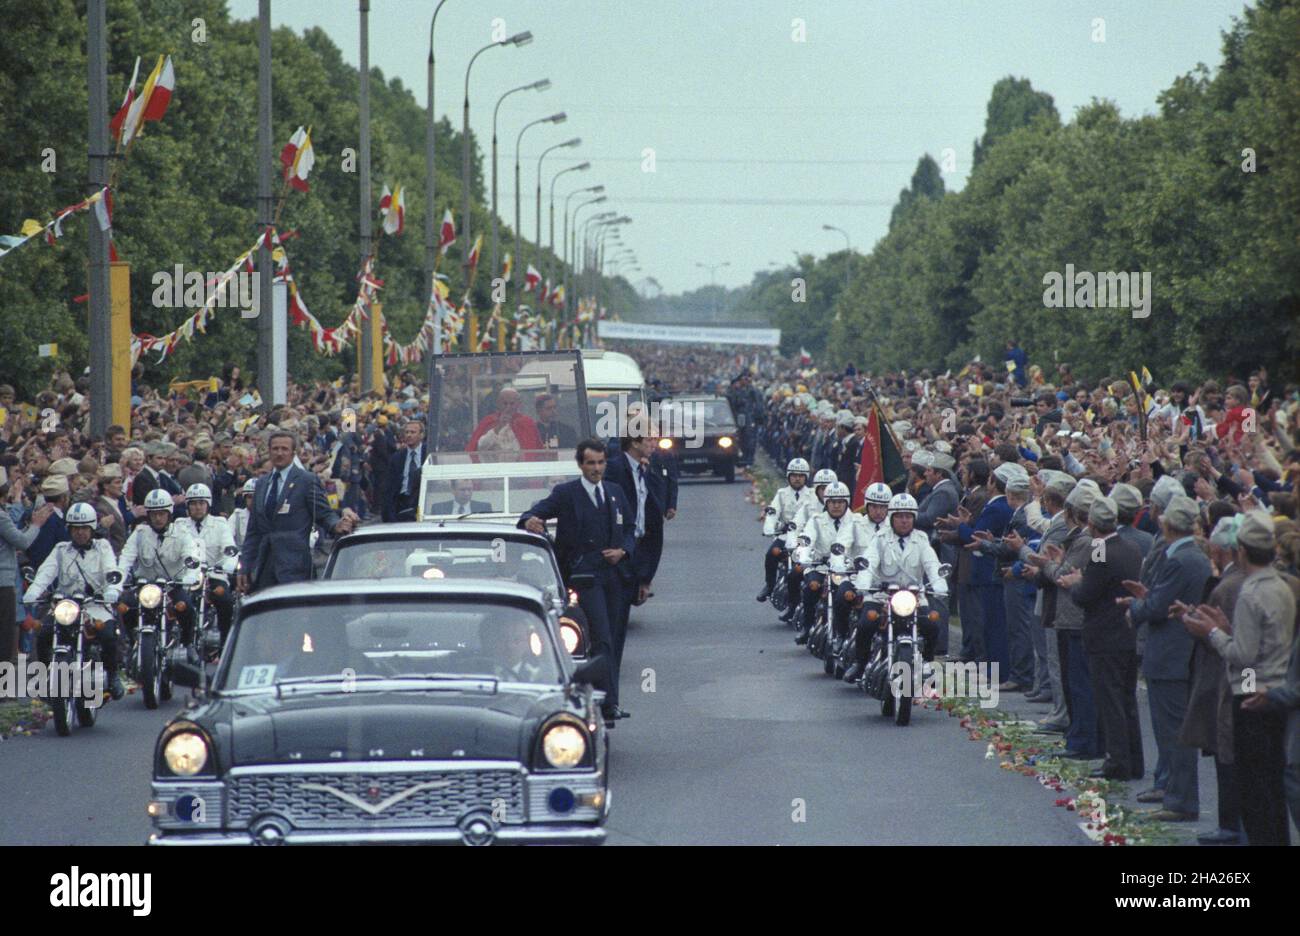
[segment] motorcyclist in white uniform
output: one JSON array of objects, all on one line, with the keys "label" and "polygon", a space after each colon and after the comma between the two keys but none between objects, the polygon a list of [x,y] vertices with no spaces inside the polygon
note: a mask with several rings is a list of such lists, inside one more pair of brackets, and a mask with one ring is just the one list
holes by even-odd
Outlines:
[{"label": "motorcyclist in white uniform", "polygon": [[[947,581],[941,573],[939,560],[925,533],[913,528],[919,505],[910,494],[903,493],[893,496],[888,507],[888,528],[871,541],[867,550],[867,568],[857,578],[858,587],[866,599],[859,617],[856,647],[856,662],[845,675],[845,681],[854,681],[861,676],[869,658],[873,634],[867,626],[867,610],[881,611],[881,603],[870,599],[871,594],[892,584],[920,589],[928,586],[935,596],[947,596]],[[938,626],[920,609],[927,606],[925,594],[920,593],[917,615],[918,629],[923,639],[922,649],[923,659],[928,662],[933,659],[933,647],[938,635]],[[885,619],[882,613],[879,619],[883,623]]]},{"label": "motorcyclist in white uniform", "polygon": [[[865,514],[849,514],[850,523],[842,524],[836,543],[843,548],[842,559],[844,566],[843,571],[850,573],[857,569],[859,558],[866,560],[869,543],[886,528],[888,506],[893,495],[889,487],[881,482],[876,482],[868,486],[864,496]],[[849,636],[849,620],[853,606],[859,593],[851,574],[835,587],[832,609],[833,634],[837,641],[842,641]]]},{"label": "motorcyclist in white uniform", "polygon": [[253,495],[255,491],[256,479],[249,479],[243,486],[239,495],[237,503],[240,504],[232,511],[229,521],[234,541],[237,546],[242,547],[247,532]]},{"label": "motorcyclist in white uniform", "polygon": [[[823,497],[827,485],[836,481],[835,473],[829,469],[821,469],[813,475],[813,498],[805,499],[796,509],[793,520],[786,533],[784,543],[786,555],[793,555],[798,544],[799,535],[812,517],[821,514],[824,510]],[[781,618],[783,622],[794,623],[797,613],[797,608],[803,584],[802,566],[795,565],[787,578],[788,597],[787,608]]]},{"label": "motorcyclist in white uniform", "polygon": [[[194,606],[187,591],[199,585],[198,565],[202,559],[202,546],[183,528],[172,522],[172,496],[162,488],[155,488],[146,495],[147,522],[138,525],[127,540],[118,559],[115,579],[108,591],[110,601],[117,602],[119,595],[128,608],[123,615],[123,623],[132,633],[139,620],[138,589],[129,587],[133,577],[142,584],[160,579],[179,583],[172,591],[173,608],[178,605],[177,618],[181,625],[183,643],[189,643],[192,636]],[[192,569],[186,561],[193,560]]]},{"label": "motorcyclist in white uniform", "polygon": [[807,460],[795,458],[788,463],[786,470],[787,485],[777,490],[765,512],[763,534],[774,538],[765,553],[765,585],[756,598],[761,602],[766,601],[773,589],[780,562],[785,560],[786,553],[784,534],[788,526],[792,526],[799,507],[817,500],[815,494],[806,486],[810,470]]},{"label": "motorcyclist in white uniform", "polygon": [[[841,529],[852,524],[854,519],[847,513],[851,496],[847,486],[837,480],[826,485],[823,499],[825,510],[811,517],[800,530],[799,542],[811,563],[821,562],[830,558]],[[803,617],[797,630],[796,643],[802,644],[806,642],[813,623],[818,599],[827,585],[827,575],[821,572],[805,572],[803,579]]]},{"label": "motorcyclist in white uniform", "polygon": [[[79,593],[107,601],[108,574],[116,569],[117,560],[107,539],[94,539],[94,533],[99,524],[96,510],[89,503],[77,502],[68,509],[65,518],[71,540],[58,543],[42,563],[23,597],[23,604],[36,607],[48,593],[68,595]],[[118,641],[115,617],[111,610],[92,604],[84,610],[103,626],[93,634],[86,634],[90,639],[99,641],[110,693],[113,699],[121,699],[125,691],[118,672]],[[54,634],[53,607],[48,607],[41,615],[33,614],[43,622],[37,638],[38,658],[47,665],[51,660]]]},{"label": "motorcyclist in white uniform", "polygon": [[208,596],[216,610],[223,646],[231,624],[234,606],[230,580],[236,570],[238,559],[237,549],[229,523],[225,518],[211,514],[212,494],[207,485],[197,482],[186,490],[187,516],[175,520],[175,526],[186,531],[202,545],[204,554],[202,561],[207,568],[208,578]]}]

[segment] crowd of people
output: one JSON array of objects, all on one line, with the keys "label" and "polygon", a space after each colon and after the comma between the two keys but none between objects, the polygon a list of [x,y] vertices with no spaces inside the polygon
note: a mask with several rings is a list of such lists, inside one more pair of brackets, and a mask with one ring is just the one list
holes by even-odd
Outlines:
[{"label": "crowd of people", "polygon": [[[1198,754],[1214,757],[1219,816],[1205,842],[1288,842],[1287,804],[1300,823],[1300,656],[1295,635],[1300,588],[1300,388],[1271,385],[1267,372],[1137,387],[1122,375],[1084,382],[1063,365],[1044,371],[1011,341],[1000,367],[976,360],[958,372],[859,373],[852,365],[834,373],[770,353],[659,345],[628,345],[650,380],[651,400],[685,390],[724,394],[742,419],[742,456],[763,449],[782,469],[799,458],[837,496],[880,527],[886,514],[876,482],[916,504],[902,510],[951,571],[928,652],[998,666],[1002,690],[1050,706],[1040,725],[1063,735],[1066,757],[1098,760],[1097,776],[1126,780],[1153,777],[1140,798],[1168,822],[1199,819]],[[171,515],[227,517],[230,536],[244,554],[242,589],[308,577],[315,532],[342,533],[368,518],[406,519],[414,506],[411,465],[423,463],[426,390],[411,372],[396,373],[384,393],[362,393],[355,382],[292,384],[286,404],[263,409],[232,364],[218,378],[157,390],[133,381],[131,422],[98,436],[89,431],[88,380],[59,372],[33,400],[17,401],[12,387],[0,385],[0,618],[0,661],[32,650],[35,629],[23,569],[37,570],[61,543],[94,537],[120,562],[135,530]],[[1137,698],[1139,674],[1145,681],[1158,762],[1145,765]],[[608,612],[610,640],[621,643],[615,622],[648,593],[638,588],[624,594],[622,610]],[[267,562],[276,540],[302,542],[291,560]],[[960,644],[948,642],[951,616],[960,621]]]},{"label": "crowd of people", "polygon": [[[911,495],[916,524],[951,570],[946,590],[951,596],[933,649],[965,661],[997,665],[1002,689],[1051,707],[1039,724],[1064,736],[1065,757],[1099,761],[1094,776],[1123,780],[1153,778],[1138,798],[1163,822],[1199,819],[1198,754],[1213,757],[1218,790],[1218,828],[1201,836],[1204,843],[1278,844],[1289,840],[1286,803],[1300,824],[1300,648],[1296,638],[1300,556],[1297,498],[1300,480],[1300,390],[1271,386],[1266,371],[1158,388],[1120,376],[1084,383],[1064,364],[1050,375],[1008,341],[1003,369],[976,361],[957,374],[927,371],[864,376],[850,366],[839,374],[792,366],[762,381],[766,402],[759,439],[777,465],[805,459],[808,471],[844,485],[871,512],[870,479],[889,483],[887,495]],[[1153,771],[1144,763],[1137,695],[1139,673],[1145,681],[1157,756]],[[948,612],[960,620],[961,646],[948,646]],[[861,470],[865,446],[881,473],[868,479]],[[868,433],[879,423],[880,448]]]}]

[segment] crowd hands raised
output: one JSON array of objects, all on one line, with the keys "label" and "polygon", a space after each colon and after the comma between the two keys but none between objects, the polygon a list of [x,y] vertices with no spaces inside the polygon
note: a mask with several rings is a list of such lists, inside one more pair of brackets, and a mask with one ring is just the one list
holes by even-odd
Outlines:
[{"label": "crowd hands raised", "polygon": [[[1131,781],[1147,776],[1136,697],[1139,673],[1145,681],[1157,756],[1150,787],[1137,796],[1160,821],[1188,822],[1200,819],[1197,756],[1213,756],[1218,794],[1217,828],[1198,836],[1203,844],[1286,844],[1290,838],[1286,809],[1300,828],[1300,642],[1296,639],[1300,556],[1297,497],[1300,468],[1300,392],[1295,385],[1274,386],[1263,369],[1216,379],[1135,386],[1122,374],[1084,382],[1065,364],[1047,370],[1030,364],[1014,342],[1007,342],[1005,360],[993,366],[975,360],[957,374],[925,371],[871,375],[776,362],[777,372],[754,380],[765,400],[759,442],[781,469],[800,458],[809,472],[795,482],[816,487],[819,499],[835,481],[855,492],[864,528],[887,535],[885,496],[912,495],[915,524],[951,571],[946,590],[951,598],[933,648],[948,654],[948,610],[961,618],[961,646],[950,651],[961,661],[998,665],[1002,692],[1025,692],[1028,701],[1051,706],[1040,725],[1064,736],[1066,758],[1095,761],[1093,777]],[[879,454],[892,489],[877,497],[859,469],[876,405],[884,450],[896,446],[902,465],[892,478],[888,453]],[[773,546],[767,557],[765,597],[771,591]],[[797,500],[789,483],[772,503]]]}]

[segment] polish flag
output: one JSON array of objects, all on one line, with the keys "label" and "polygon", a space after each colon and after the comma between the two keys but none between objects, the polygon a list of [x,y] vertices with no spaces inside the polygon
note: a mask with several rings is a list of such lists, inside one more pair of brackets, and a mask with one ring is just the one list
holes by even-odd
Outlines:
[{"label": "polish flag", "polygon": [[383,229],[385,233],[395,236],[401,234],[404,227],[404,191],[399,184],[391,194],[387,185],[385,184],[380,202],[380,212],[383,219]]},{"label": "polish flag", "polygon": [[455,228],[451,210],[447,209],[442,220],[439,239],[439,252],[444,255],[456,239]]},{"label": "polish flag", "polygon": [[525,277],[524,292],[528,292],[537,287],[541,281],[541,274],[531,263],[526,269]]},{"label": "polish flag", "polygon": [[476,270],[480,256],[483,236],[480,233],[476,238],[467,258],[468,264],[471,270]]},{"label": "polish flag", "polygon": [[538,297],[539,304],[546,304],[551,293],[551,288],[549,278],[540,287]]},{"label": "polish flag", "polygon": [[809,366],[812,362],[812,357],[801,345],[800,352],[800,364],[803,366]]}]

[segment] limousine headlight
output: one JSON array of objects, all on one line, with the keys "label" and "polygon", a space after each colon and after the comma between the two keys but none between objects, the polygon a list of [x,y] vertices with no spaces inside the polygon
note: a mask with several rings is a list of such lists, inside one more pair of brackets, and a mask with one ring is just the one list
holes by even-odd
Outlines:
[{"label": "limousine headlight", "polygon": [[563,616],[560,620],[560,636],[567,652],[572,656],[578,652],[582,644],[582,637],[580,629],[573,619]]},{"label": "limousine headlight", "polygon": [[207,743],[203,737],[191,731],[181,731],[171,737],[166,743],[163,750],[163,757],[170,771],[177,776],[192,776],[200,772],[206,764],[208,757]]},{"label": "limousine headlight", "polygon": [[671,449],[674,445],[672,438],[661,438],[658,444],[659,448],[666,450]]},{"label": "limousine headlight", "polygon": [[719,448],[728,449],[733,445],[733,440],[727,436],[721,436],[718,441]]},{"label": "limousine headlight", "polygon": [[572,768],[581,763],[586,756],[587,742],[584,733],[574,725],[562,722],[554,725],[547,729],[543,737],[543,753],[550,766],[558,768]]}]

